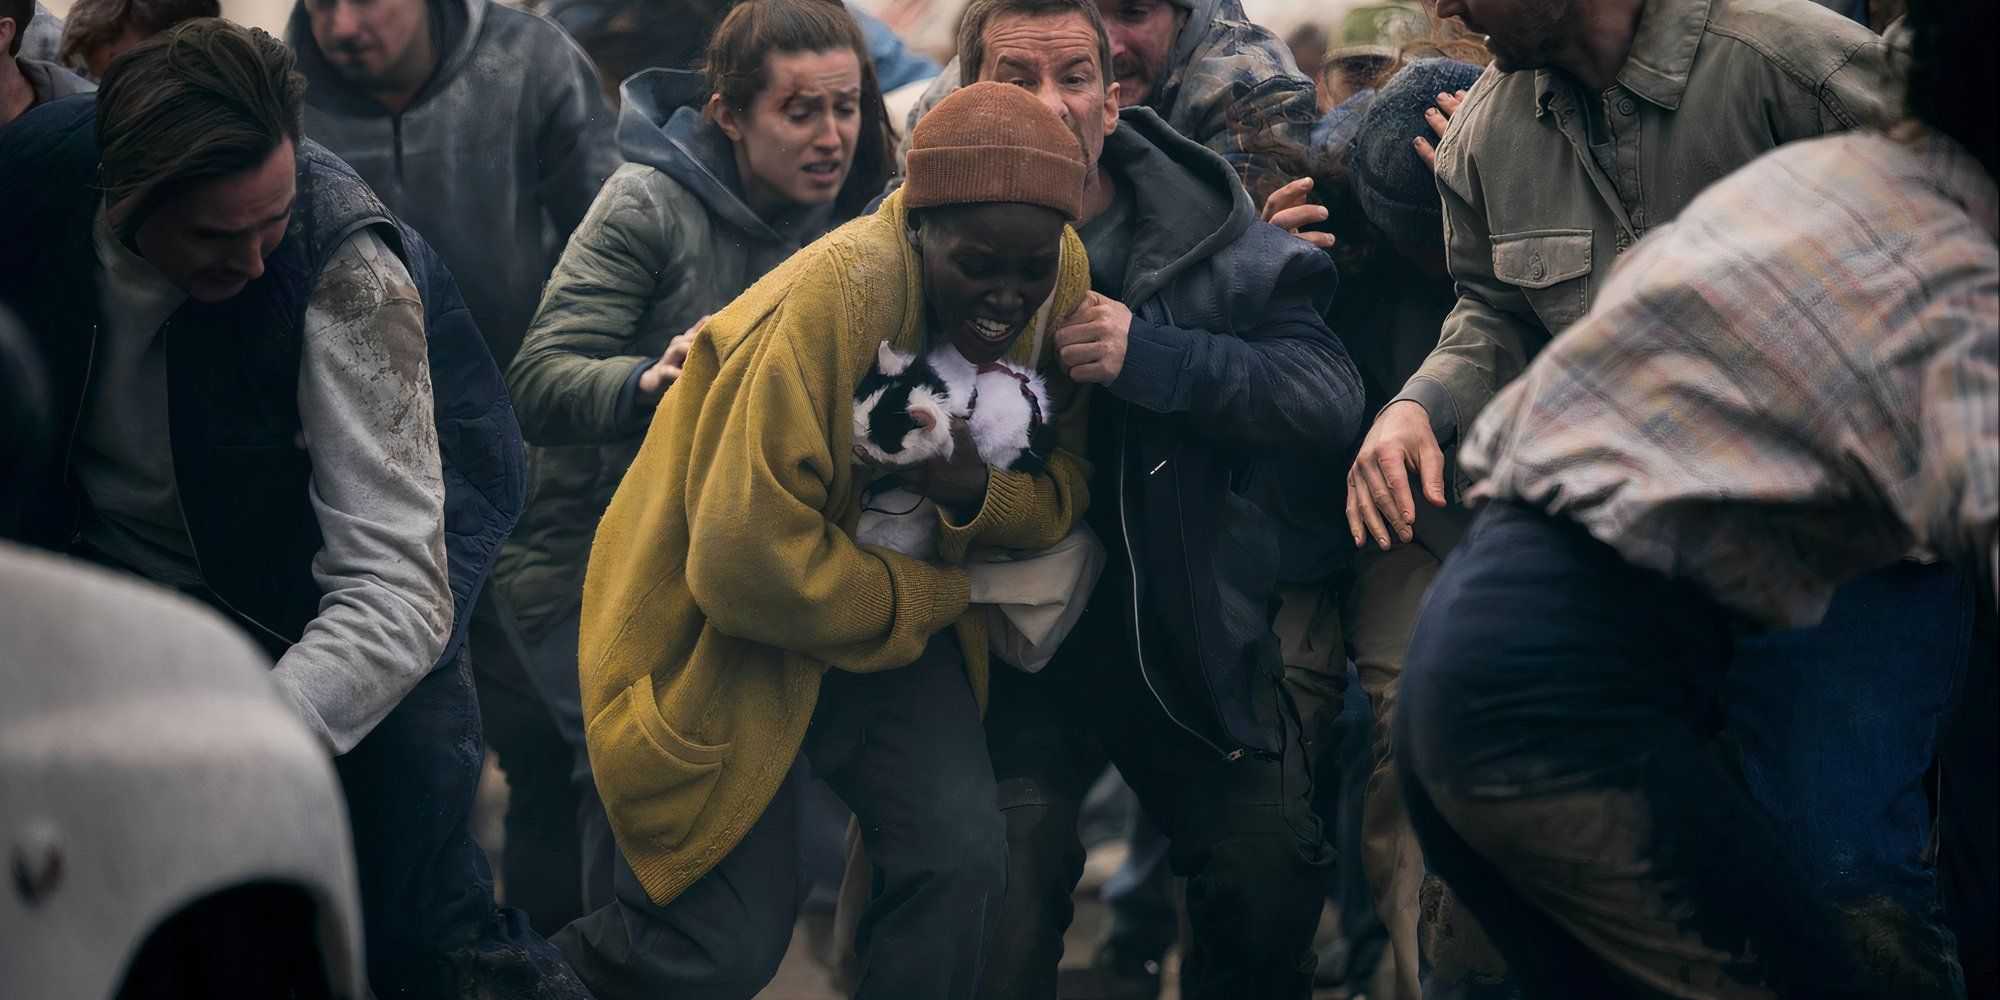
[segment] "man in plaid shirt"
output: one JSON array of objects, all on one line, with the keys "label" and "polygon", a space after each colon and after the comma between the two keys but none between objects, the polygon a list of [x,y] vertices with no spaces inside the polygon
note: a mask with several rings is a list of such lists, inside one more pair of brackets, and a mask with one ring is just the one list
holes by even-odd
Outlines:
[{"label": "man in plaid shirt", "polygon": [[[1915,52],[1904,125],[1787,145],[1719,183],[1628,255],[1583,319],[1560,336],[1477,419],[1459,455],[1472,499],[1487,506],[1432,590],[1412,644],[1396,737],[1407,802],[1429,864],[1482,921],[1531,996],[1951,996],[1964,990],[1942,942],[1917,920],[1881,924],[1862,942],[1810,883],[1788,837],[1713,750],[1708,714],[1712,693],[1763,663],[1731,654],[1740,632],[1816,623],[1844,582],[1923,553],[1976,569],[1985,608],[1993,609],[2000,495],[2000,266],[1995,124],[1982,105],[1999,80],[1963,7],[1919,0],[1911,14]],[[1885,675],[1910,669],[1906,660],[1884,659]]]}]

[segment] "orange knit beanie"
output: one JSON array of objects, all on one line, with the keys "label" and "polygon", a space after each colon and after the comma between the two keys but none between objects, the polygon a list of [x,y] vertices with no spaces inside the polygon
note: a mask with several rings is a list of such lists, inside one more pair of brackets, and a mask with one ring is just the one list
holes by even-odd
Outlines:
[{"label": "orange knit beanie", "polygon": [[911,209],[969,203],[1011,202],[1044,206],[1060,212],[1073,222],[1080,214],[1085,167],[1080,144],[1063,123],[1024,88],[990,81],[972,84],[953,92],[924,115],[913,129],[906,159],[905,206]]}]

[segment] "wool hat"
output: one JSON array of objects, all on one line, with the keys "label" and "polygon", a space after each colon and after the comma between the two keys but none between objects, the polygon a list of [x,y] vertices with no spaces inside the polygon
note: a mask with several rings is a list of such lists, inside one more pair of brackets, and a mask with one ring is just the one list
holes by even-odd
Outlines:
[{"label": "wool hat", "polygon": [[1348,157],[1350,147],[1360,131],[1362,123],[1375,96],[1375,89],[1365,88],[1357,92],[1321,117],[1309,134],[1310,161],[1314,164],[1328,163]]},{"label": "wool hat", "polygon": [[1080,214],[1086,167],[1078,140],[1055,114],[1023,88],[987,80],[964,87],[944,98],[920,119],[912,131],[905,169],[904,205],[911,209],[960,204],[1007,202],[1037,205],[1054,209],[1073,222]]},{"label": "wool hat", "polygon": [[1435,105],[1438,94],[1469,88],[1482,73],[1481,67],[1443,57],[1412,61],[1380,87],[1362,115],[1360,126],[1347,151],[1356,196],[1364,215],[1406,254],[1443,259],[1442,209],[1434,174],[1413,148],[1413,139],[1422,137],[1436,141],[1423,112]]}]

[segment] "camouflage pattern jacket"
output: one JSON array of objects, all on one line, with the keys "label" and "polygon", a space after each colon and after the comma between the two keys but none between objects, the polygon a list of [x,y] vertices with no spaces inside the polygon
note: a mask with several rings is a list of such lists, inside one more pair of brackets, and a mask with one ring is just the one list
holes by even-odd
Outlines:
[{"label": "camouflage pattern jacket", "polygon": [[[1318,115],[1313,82],[1297,68],[1287,48],[1266,29],[1249,21],[1239,0],[1195,0],[1169,59],[1169,67],[1146,104],[1174,130],[1221,155],[1234,168],[1259,207],[1271,192],[1297,177],[1303,168],[1303,152]],[[932,83],[910,114],[909,126],[960,84],[959,62],[955,57]]]}]

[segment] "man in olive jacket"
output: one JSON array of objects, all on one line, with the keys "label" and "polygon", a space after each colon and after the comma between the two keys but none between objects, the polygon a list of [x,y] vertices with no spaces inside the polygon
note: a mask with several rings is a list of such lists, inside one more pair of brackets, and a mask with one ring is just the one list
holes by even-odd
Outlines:
[{"label": "man in olive jacket", "polygon": [[[1446,504],[1446,453],[1490,401],[1555,337],[1587,311],[1616,260],[1642,238],[1673,220],[1702,190],[1778,145],[1888,122],[1896,104],[1884,39],[1808,0],[1563,0],[1533,16],[1489,0],[1440,0],[1438,11],[1487,36],[1495,61],[1473,88],[1437,149],[1437,188],[1443,199],[1447,264],[1459,293],[1434,350],[1375,420],[1348,475],[1347,514],[1352,541],[1386,550],[1413,542],[1417,504]],[[1734,739],[1775,763],[1812,760],[1811,766],[1751,768],[1748,777],[1779,824],[1796,829],[1801,854],[1831,895],[1922,898],[1923,832],[1882,822],[1920,796],[1929,753],[1922,743],[1939,722],[1929,694],[1950,687],[1953,664],[1852,641],[1897,634],[1862,619],[1891,623],[1925,615],[1943,633],[1964,608],[1866,577],[1846,619],[1740,644],[1735,652],[1766,669],[1742,673],[1723,704]],[[1391,753],[1379,755],[1365,822],[1377,831],[1409,827]],[[1865,690],[1880,709],[1858,734],[1834,735],[1835,706],[1809,711],[1805,699]],[[1449,899],[1424,907],[1432,948],[1458,947],[1473,938]],[[1484,961],[1431,954],[1433,980],[1463,978]],[[1401,677],[1373,691],[1379,726],[1392,725]],[[1915,661],[1895,686],[1880,666],[1884,655]],[[1936,570],[1919,588],[1933,595],[1950,589],[1949,570]],[[1854,767],[1829,765],[1823,754],[1852,748]],[[1827,811],[1817,802],[1843,800],[1849,808]],[[1784,703],[1784,713],[1749,707]]]}]

